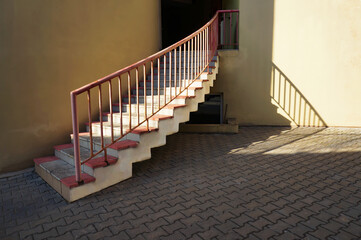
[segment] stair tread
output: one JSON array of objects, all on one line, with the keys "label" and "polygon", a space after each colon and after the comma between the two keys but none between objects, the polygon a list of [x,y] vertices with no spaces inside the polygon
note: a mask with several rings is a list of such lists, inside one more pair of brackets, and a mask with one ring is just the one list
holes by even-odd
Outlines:
[{"label": "stair tread", "polygon": [[124,149],[137,147],[139,143],[137,141],[127,140],[123,140],[125,141],[120,141],[116,142],[109,147],[116,150],[120,150]]},{"label": "stair tread", "polygon": [[84,164],[94,169],[100,167],[105,167],[109,165],[115,164],[117,162],[117,158],[110,155],[107,155],[107,159],[106,160],[104,156],[100,157],[96,157],[91,159]]},{"label": "stair tread", "polygon": [[[93,169],[100,167],[105,167],[105,166],[114,164],[117,160],[117,158],[109,155],[107,155],[107,161],[105,161],[105,158],[103,153],[101,153],[94,157],[90,160],[85,163],[85,165],[92,168]],[[73,144],[63,144],[65,145],[60,145],[54,146],[54,149],[71,158],[74,159],[74,153]],[[80,146],[80,160],[83,161],[88,159],[92,156],[91,155],[90,149]],[[96,151],[93,152],[96,153]]]},{"label": "stair tread", "polygon": [[45,157],[37,158],[33,159],[34,163],[38,165],[40,165],[40,164],[56,160],[60,159],[55,156],[47,156]]},{"label": "stair tread", "polygon": [[141,134],[150,132],[154,131],[158,131],[158,128],[151,127],[150,126],[148,130],[147,127],[139,127],[135,129],[132,131],[132,133],[137,134]]}]

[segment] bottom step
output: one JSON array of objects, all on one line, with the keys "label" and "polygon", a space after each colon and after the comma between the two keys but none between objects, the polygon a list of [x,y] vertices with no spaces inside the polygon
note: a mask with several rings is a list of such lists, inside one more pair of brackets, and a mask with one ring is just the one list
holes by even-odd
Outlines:
[{"label": "bottom step", "polygon": [[[66,198],[69,194],[70,189],[79,186],[79,183],[75,179],[75,171],[74,166],[54,156],[45,157],[34,159],[35,165],[35,171],[51,186],[60,194]],[[83,181],[82,185],[83,184],[94,182],[96,178],[85,173],[81,173]]]}]

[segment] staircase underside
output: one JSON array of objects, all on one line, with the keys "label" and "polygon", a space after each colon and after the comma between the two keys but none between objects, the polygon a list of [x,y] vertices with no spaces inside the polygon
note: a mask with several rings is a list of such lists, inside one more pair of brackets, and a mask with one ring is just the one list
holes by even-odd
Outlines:
[{"label": "staircase underside", "polygon": [[[60,145],[54,147],[54,156],[50,156],[41,158],[34,159],[36,172],[51,186],[68,201],[71,202],[115,184],[120,182],[132,176],[132,163],[146,160],[151,158],[151,148],[159,147],[166,144],[166,136],[178,132],[179,127],[179,123],[188,121],[190,112],[197,111],[198,104],[204,101],[205,94],[209,93],[218,72],[218,65],[219,61],[218,56],[215,56],[210,65],[210,72],[203,73],[198,79],[193,82],[188,91],[182,93],[150,119],[149,124],[150,128],[148,130],[144,124],[129,133],[117,142],[107,149],[107,160],[102,153],[81,166],[81,173],[83,181],[81,184],[75,181],[74,155],[73,144],[71,143]],[[80,133],[80,151],[81,159],[84,160],[90,156],[90,138],[88,132]],[[101,149],[100,136],[100,124],[95,122],[86,128],[92,128],[93,136],[93,148],[96,152]],[[121,126],[125,132],[129,127],[123,119],[123,126],[119,122],[118,113],[113,113],[113,120],[115,128],[114,132],[115,136],[120,136]],[[120,109],[119,105],[114,104],[113,111],[122,111],[123,118],[129,118],[129,107],[133,108],[135,104],[126,102]],[[107,121],[111,118],[109,114],[104,114],[103,119],[104,121],[103,130],[105,138],[105,143],[110,142],[110,125]],[[169,86],[154,86],[155,91],[172,91]],[[138,121],[137,111],[132,110],[132,121]],[[142,98],[140,101],[148,101],[151,96],[146,86],[147,95],[147,99]],[[140,104],[141,108],[140,113],[144,112],[144,104]],[[144,120],[144,115],[139,116],[140,121]],[[157,98],[153,104],[157,106],[158,97],[153,98]],[[147,110],[150,107],[148,103]]]}]

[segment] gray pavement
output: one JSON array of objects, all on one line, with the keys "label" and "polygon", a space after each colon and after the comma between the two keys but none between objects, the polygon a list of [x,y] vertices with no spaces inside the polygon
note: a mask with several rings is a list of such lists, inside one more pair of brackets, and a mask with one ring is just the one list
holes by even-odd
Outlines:
[{"label": "gray pavement", "polygon": [[319,128],[241,127],[239,134],[230,135],[214,134],[176,134],[167,138],[167,145],[152,150],[152,159],[134,165],[132,178],[73,203],[69,204],[37,175],[32,171],[0,179],[0,239],[260,239],[361,239],[361,129],[331,128],[323,129]]}]

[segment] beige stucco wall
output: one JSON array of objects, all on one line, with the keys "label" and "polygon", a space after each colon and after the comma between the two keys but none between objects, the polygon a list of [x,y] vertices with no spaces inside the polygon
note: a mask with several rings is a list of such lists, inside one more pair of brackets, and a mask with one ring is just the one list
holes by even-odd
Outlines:
[{"label": "beige stucco wall", "polygon": [[0,107],[1,111],[0,124],[0,172],[18,170],[33,165],[32,158],[53,154],[52,146],[69,142],[69,136],[71,132],[70,91],[75,89],[135,62],[159,50],[161,41],[160,26],[160,0],[135,0],[129,1],[107,0],[103,1],[93,0],[30,0],[0,0]]},{"label": "beige stucco wall", "polygon": [[[238,5],[240,12],[240,23],[239,27],[240,37],[240,50],[234,53],[226,52],[220,53],[221,57],[220,68],[215,91],[223,91],[228,109],[228,116],[237,118],[239,123],[243,125],[287,125],[291,124],[308,125],[322,125],[317,119],[321,119],[329,126],[352,126],[361,127],[361,113],[360,109],[361,95],[361,2],[357,0],[306,0],[302,1],[292,0],[238,0],[232,1],[226,0],[224,5],[226,9]],[[272,63],[275,64],[275,93],[273,93],[273,84]],[[281,85],[277,84],[281,71]]]},{"label": "beige stucco wall", "polygon": [[269,124],[280,125],[289,124],[289,121],[277,113],[277,108],[270,102],[270,79],[272,55],[273,13],[273,1],[265,0],[241,0],[237,1],[225,1],[225,8],[233,8],[239,4],[239,51],[231,51],[227,50],[219,52],[220,56],[220,63],[219,74],[212,91],[217,92],[224,92],[224,101],[227,106],[227,113],[226,117],[233,117],[237,118],[238,123],[242,125],[265,125]]},{"label": "beige stucco wall", "polygon": [[356,126],[361,127],[361,25],[361,0],[305,0],[301,2],[296,0],[275,0],[273,51],[273,61],[301,91],[322,117],[328,126]]}]

